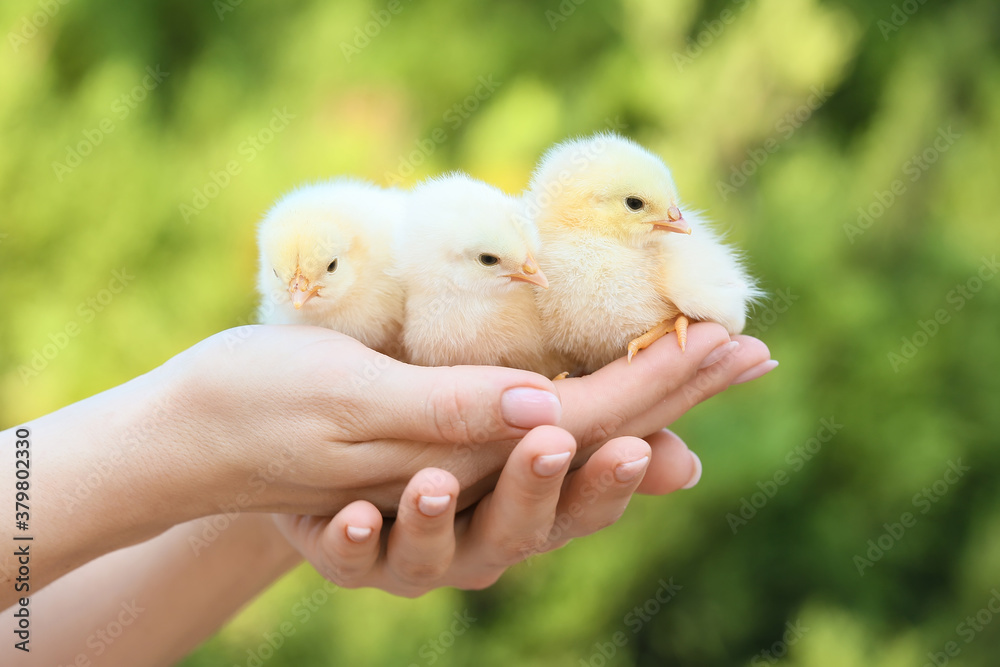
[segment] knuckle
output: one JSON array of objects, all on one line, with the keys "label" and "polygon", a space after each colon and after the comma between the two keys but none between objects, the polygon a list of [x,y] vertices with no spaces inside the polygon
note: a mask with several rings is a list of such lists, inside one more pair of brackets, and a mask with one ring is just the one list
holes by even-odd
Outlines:
[{"label": "knuckle", "polygon": [[548,534],[533,533],[535,534],[506,539],[499,546],[500,561],[503,566],[510,566],[522,562],[532,556],[543,552],[548,540]]},{"label": "knuckle", "polygon": [[459,443],[472,441],[474,401],[470,397],[453,385],[435,388],[431,393],[428,402],[429,418],[441,440],[447,442]]},{"label": "knuckle", "polygon": [[587,430],[585,444],[602,444],[614,437],[626,422],[626,416],[615,410],[609,410],[607,413],[602,415],[593,422]]},{"label": "knuckle", "polygon": [[363,573],[360,568],[346,568],[341,565],[327,562],[315,567],[324,579],[344,588],[353,588],[359,585],[359,580]]}]

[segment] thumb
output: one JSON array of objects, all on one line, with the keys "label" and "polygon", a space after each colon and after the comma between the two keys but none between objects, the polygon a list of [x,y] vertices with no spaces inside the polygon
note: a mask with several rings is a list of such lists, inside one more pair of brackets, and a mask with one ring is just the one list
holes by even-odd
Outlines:
[{"label": "thumb", "polygon": [[487,366],[423,367],[392,361],[364,388],[355,388],[351,403],[353,414],[344,427],[353,440],[393,439],[462,444],[518,439],[537,426],[557,424],[563,410],[552,382],[540,375],[528,371]]}]

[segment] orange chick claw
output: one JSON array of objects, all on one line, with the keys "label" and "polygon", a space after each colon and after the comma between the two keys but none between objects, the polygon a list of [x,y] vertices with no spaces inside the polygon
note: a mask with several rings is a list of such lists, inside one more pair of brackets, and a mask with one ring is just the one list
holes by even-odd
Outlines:
[{"label": "orange chick claw", "polygon": [[682,352],[685,351],[687,339],[687,330],[689,322],[688,318],[683,315],[678,315],[674,322],[674,326],[676,330],[679,346]]},{"label": "orange chick claw", "polygon": [[552,378],[553,382],[565,379],[569,376],[569,371],[565,371],[561,373]]},{"label": "orange chick claw", "polygon": [[631,341],[628,346],[628,363],[630,363],[634,355],[668,333],[674,330],[674,322],[667,320],[659,324],[647,332],[636,338]]},{"label": "orange chick claw", "polygon": [[687,331],[690,320],[685,315],[678,315],[673,321],[669,320],[662,322],[651,330],[631,341],[628,346],[628,361],[630,364],[634,355],[640,350],[644,349],[660,338],[676,329],[679,347],[683,353],[686,349],[687,335]]}]

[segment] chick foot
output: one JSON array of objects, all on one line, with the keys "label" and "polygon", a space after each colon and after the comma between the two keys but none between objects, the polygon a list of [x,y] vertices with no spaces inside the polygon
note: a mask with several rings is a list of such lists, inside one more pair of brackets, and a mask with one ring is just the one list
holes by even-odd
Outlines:
[{"label": "chick foot", "polygon": [[683,315],[679,315],[673,320],[667,320],[661,323],[649,331],[634,339],[628,344],[628,362],[630,363],[633,356],[641,350],[644,349],[665,335],[673,331],[677,331],[678,343],[682,352],[686,349],[687,331],[689,321],[687,317]]}]

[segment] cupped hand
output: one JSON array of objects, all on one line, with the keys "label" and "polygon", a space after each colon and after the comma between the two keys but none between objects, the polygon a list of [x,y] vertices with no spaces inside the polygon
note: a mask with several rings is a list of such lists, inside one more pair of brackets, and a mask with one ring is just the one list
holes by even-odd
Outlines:
[{"label": "cupped hand", "polygon": [[507,568],[535,554],[561,547],[573,538],[588,535],[617,521],[635,491],[663,494],[694,485],[701,474],[700,462],[674,434],[660,431],[646,441],[632,437],[614,438],[603,446],[577,471],[568,472],[577,444],[567,431],[546,425],[531,431],[514,449],[502,471],[495,489],[473,507],[455,514],[459,481],[444,469],[426,469],[417,473],[405,488],[395,520],[384,520],[378,508],[364,500],[351,503],[334,517],[275,515],[275,521],[292,544],[328,579],[346,588],[373,587],[411,598],[441,586],[478,590],[494,583]]},{"label": "cupped hand", "polygon": [[559,424],[579,443],[575,465],[581,465],[599,446],[620,435],[642,436],[663,428],[699,402],[725,389],[740,376],[769,365],[767,348],[758,340],[740,335],[733,350],[729,335],[719,325],[703,323],[690,326],[686,352],[681,352],[672,334],[639,353],[629,365],[623,358],[587,377],[554,382],[531,372],[495,367],[418,367],[392,360],[335,331],[304,326],[252,326],[220,333],[184,352],[163,367],[176,378],[174,395],[188,417],[176,423],[192,468],[210,469],[211,509],[238,500],[243,509],[299,514],[332,515],[355,500],[366,499],[388,515],[395,512],[404,487],[423,468],[440,468],[452,474],[460,487],[456,509],[464,509],[491,490],[513,447],[535,426]]}]

